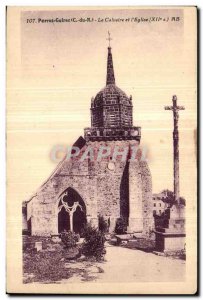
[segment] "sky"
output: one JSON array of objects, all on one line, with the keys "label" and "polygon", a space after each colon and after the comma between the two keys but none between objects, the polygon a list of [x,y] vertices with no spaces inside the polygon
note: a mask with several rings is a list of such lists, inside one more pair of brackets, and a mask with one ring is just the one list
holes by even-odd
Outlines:
[{"label": "sky", "polygon": [[[49,176],[57,165],[50,158],[50,153],[55,145],[71,145],[83,132],[84,127],[90,126],[90,109],[91,97],[96,95],[105,85],[107,52],[108,43],[107,39],[109,30],[113,39],[111,42],[116,83],[128,96],[132,94],[133,104],[133,120],[134,126],[141,126],[142,130],[141,145],[146,147],[148,151],[148,162],[152,176],[153,192],[157,193],[164,189],[173,189],[173,159],[172,136],[173,125],[172,112],[163,110],[165,105],[171,105],[172,95],[177,94],[179,104],[185,106],[185,111],[181,111],[179,120],[180,138],[180,194],[188,201],[194,201],[196,189],[195,185],[196,169],[196,98],[197,94],[196,83],[196,37],[194,15],[180,8],[174,9],[125,9],[103,10],[93,9],[91,11],[59,9],[30,11],[26,7],[23,12],[16,10],[16,18],[8,19],[7,76],[7,160],[9,195],[20,201],[27,200]],[[94,22],[40,23],[37,19],[63,18],[94,18]],[[134,18],[145,19],[154,17],[169,18],[169,21],[153,21],[98,22],[98,20],[116,18],[130,19]],[[173,16],[179,17],[179,21],[170,21]],[[36,22],[29,23],[30,18]]]}]

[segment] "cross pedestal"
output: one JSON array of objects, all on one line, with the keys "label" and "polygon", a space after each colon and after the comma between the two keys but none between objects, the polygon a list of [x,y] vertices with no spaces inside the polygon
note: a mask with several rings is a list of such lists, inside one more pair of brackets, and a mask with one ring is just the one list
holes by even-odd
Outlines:
[{"label": "cross pedestal", "polygon": [[182,205],[173,205],[170,209],[170,217],[168,221],[168,226],[160,228],[156,230],[155,229],[156,243],[156,251],[163,252],[177,251],[185,249],[185,239],[186,235],[185,230],[185,219],[184,215],[185,211],[185,207]]}]

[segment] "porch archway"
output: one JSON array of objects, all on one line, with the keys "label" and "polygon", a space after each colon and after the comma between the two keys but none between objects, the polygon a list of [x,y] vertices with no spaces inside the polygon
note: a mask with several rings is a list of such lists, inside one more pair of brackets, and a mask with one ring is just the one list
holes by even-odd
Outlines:
[{"label": "porch archway", "polygon": [[60,233],[65,230],[68,231],[68,230],[72,230],[76,233],[81,233],[87,221],[86,218],[86,207],[84,202],[82,198],[78,192],[73,188],[69,187],[59,196],[58,211],[58,233]]}]

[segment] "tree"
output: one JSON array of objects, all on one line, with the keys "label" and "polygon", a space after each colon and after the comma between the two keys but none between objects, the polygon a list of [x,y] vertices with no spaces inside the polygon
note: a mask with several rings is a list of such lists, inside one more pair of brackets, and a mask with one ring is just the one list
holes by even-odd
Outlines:
[{"label": "tree", "polygon": [[105,249],[105,236],[104,232],[101,231],[96,228],[92,227],[91,224],[87,224],[85,228],[84,229],[84,241],[82,245],[82,253],[88,258],[93,258],[99,261],[104,259],[104,256],[106,252]]},{"label": "tree", "polygon": [[[171,191],[167,189],[165,190],[164,190],[160,193],[163,195],[166,195],[164,196],[163,196],[162,201],[169,204],[171,208],[175,203],[174,198],[174,192]],[[186,200],[182,197],[180,197],[179,200],[180,200],[180,204],[185,206],[186,204]]]},{"label": "tree", "polygon": [[186,206],[186,202],[185,198],[181,197],[178,199],[180,200],[180,204]]}]

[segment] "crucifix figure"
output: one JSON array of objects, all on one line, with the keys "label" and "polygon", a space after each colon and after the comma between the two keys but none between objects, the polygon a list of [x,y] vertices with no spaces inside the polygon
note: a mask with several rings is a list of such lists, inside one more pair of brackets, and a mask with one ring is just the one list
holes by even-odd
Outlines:
[{"label": "crucifix figure", "polygon": [[109,41],[109,49],[111,46],[110,47],[110,42],[112,39],[110,36],[110,32],[108,30],[108,36],[107,40]]},{"label": "crucifix figure", "polygon": [[83,211],[82,207],[77,200],[77,202],[74,202],[73,206],[69,206],[68,203],[67,203],[63,200],[66,195],[67,197],[68,193],[69,192],[65,192],[60,198],[60,199],[59,203],[61,200],[62,206],[61,204],[58,208],[59,213],[63,207],[65,208],[66,212],[68,212],[70,219],[70,231],[74,232],[73,231],[73,215],[77,208],[80,207],[81,211]]},{"label": "crucifix figure", "polygon": [[173,161],[174,165],[173,169],[174,173],[174,197],[175,203],[177,203],[179,207],[180,202],[179,197],[179,137],[178,126],[179,110],[184,110],[186,109],[182,106],[178,106],[177,103],[177,97],[175,94],[172,99],[173,105],[171,106],[165,106],[165,110],[172,110],[173,112],[174,127],[173,136]]}]

